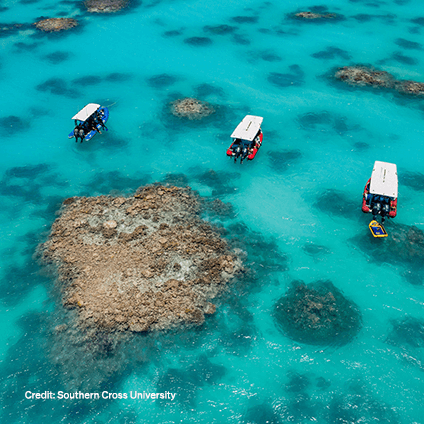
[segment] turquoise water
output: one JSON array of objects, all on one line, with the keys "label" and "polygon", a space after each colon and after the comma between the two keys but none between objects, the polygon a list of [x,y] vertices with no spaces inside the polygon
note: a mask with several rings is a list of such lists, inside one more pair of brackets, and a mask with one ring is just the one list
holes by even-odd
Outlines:
[{"label": "turquoise water", "polygon": [[[424,334],[422,276],[409,262],[380,263],[367,249],[368,218],[360,212],[361,193],[375,160],[397,163],[399,174],[399,210],[395,222],[387,224],[387,230],[399,223],[424,229],[424,177],[422,173],[424,101],[369,89],[353,89],[335,82],[330,76],[335,67],[358,63],[371,64],[394,74],[397,78],[423,81],[424,48],[422,42],[424,7],[419,0],[377,1],[326,1],[327,10],[343,15],[344,19],[322,23],[290,20],[286,14],[317,5],[312,2],[211,2],[143,1],[113,15],[88,15],[79,1],[9,1],[1,2],[0,25],[25,24],[19,31],[1,31],[0,77],[3,97],[0,107],[1,165],[1,295],[2,341],[0,345],[1,423],[67,422],[72,423],[213,422],[424,423],[423,390]],[[137,337],[120,347],[113,357],[97,358],[57,335],[54,328],[66,321],[54,283],[33,257],[37,244],[44,241],[60,204],[67,196],[130,193],[143,184],[162,180],[174,173],[204,195],[232,203],[236,216],[221,222],[247,255],[246,262],[253,271],[217,302],[217,312],[199,329]],[[356,338],[346,345],[317,347],[295,342],[283,335],[272,317],[275,302],[284,294],[292,281],[300,279],[308,283],[327,278],[360,308],[363,325]],[[264,144],[255,160],[239,166],[225,156],[232,131],[245,114],[263,115]],[[66,138],[73,125],[70,117],[90,101],[110,106],[109,131],[82,145]],[[129,400],[26,400],[24,392],[71,391],[81,388],[85,391],[118,393],[168,391],[178,393],[175,401]],[[216,105],[217,113],[204,121],[185,123],[169,116],[166,105],[177,97],[193,96]],[[64,34],[41,34],[29,25],[41,17],[76,17],[82,25]]]}]

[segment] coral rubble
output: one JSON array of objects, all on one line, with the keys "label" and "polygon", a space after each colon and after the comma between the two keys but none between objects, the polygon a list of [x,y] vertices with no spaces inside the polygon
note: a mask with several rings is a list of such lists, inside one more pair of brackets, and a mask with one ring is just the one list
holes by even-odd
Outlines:
[{"label": "coral rubble", "polygon": [[390,88],[394,87],[395,78],[389,73],[372,68],[364,66],[347,66],[345,67],[339,68],[335,74],[336,78],[350,84],[364,86],[373,86]]},{"label": "coral rubble", "polygon": [[340,291],[329,281],[319,281],[313,284],[306,285],[300,281],[294,281],[286,294],[277,301],[275,308],[275,319],[287,336],[297,341],[316,345],[335,344],[345,344],[355,336],[361,327],[361,316],[355,304],[344,297]]},{"label": "coral rubble", "polygon": [[215,112],[214,108],[207,102],[203,102],[194,98],[184,98],[171,102],[171,110],[172,114],[178,117],[183,118],[187,118],[191,120],[198,120],[208,116]]},{"label": "coral rubble", "polygon": [[85,3],[86,9],[87,7],[88,12],[95,13],[111,13],[116,12],[124,8],[128,5],[129,0],[87,0]]},{"label": "coral rubble", "polygon": [[294,15],[295,18],[304,19],[333,19],[337,17],[337,15],[333,13],[324,13],[324,14],[308,11],[303,11],[295,14]]},{"label": "coral rubble", "polygon": [[424,95],[424,83],[407,80],[398,80],[388,72],[379,70],[372,67],[357,65],[352,66],[346,66],[338,69],[335,74],[335,78],[351,85],[362,86],[369,86],[379,88],[393,89],[402,94],[420,95]]},{"label": "coral rubble", "polygon": [[47,19],[41,20],[34,24],[36,27],[38,29],[45,32],[57,32],[70,29],[78,26],[78,22],[74,19],[70,18],[51,18]]},{"label": "coral rubble", "polygon": [[189,189],[170,186],[152,185],[139,188],[133,197],[115,197],[109,196],[69,198],[64,201],[59,216],[53,224],[49,239],[39,247],[43,262],[56,267],[65,307],[77,310],[78,324],[80,328],[99,328],[103,331],[122,331],[141,332],[153,329],[166,329],[182,324],[201,325],[205,314],[213,314],[216,306],[208,302],[225,289],[226,284],[242,269],[240,261],[211,225],[199,218],[202,200]]}]

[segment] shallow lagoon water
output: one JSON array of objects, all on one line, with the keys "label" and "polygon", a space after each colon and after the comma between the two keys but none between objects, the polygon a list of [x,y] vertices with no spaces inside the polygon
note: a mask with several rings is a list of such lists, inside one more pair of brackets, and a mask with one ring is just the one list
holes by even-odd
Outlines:
[{"label": "shallow lagoon water", "polygon": [[[72,16],[80,21],[80,27],[62,34],[43,34],[26,24],[21,31],[1,31],[2,48],[0,74],[4,102],[0,107],[0,130],[3,152],[0,168],[0,196],[3,230],[1,234],[2,316],[1,382],[2,423],[69,422],[299,422],[331,423],[372,421],[404,423],[423,422],[424,410],[419,400],[423,389],[422,283],[413,285],[405,276],[410,265],[379,263],[354,241],[368,236],[368,219],[360,211],[361,194],[375,159],[397,163],[399,172],[399,209],[396,222],[424,229],[424,193],[421,182],[423,100],[375,90],[347,87],[329,77],[335,67],[358,63],[371,64],[392,73],[397,78],[424,81],[420,66],[424,61],[424,49],[409,49],[399,39],[421,43],[424,8],[418,0],[391,2],[327,1],[328,11],[344,15],[342,21],[308,22],[290,19],[290,13],[316,6],[314,2],[250,2],[242,4],[222,2],[142,2],[114,15],[87,14],[80,2],[3,2],[0,17],[1,26],[15,23],[30,24],[40,17]],[[63,370],[86,358],[55,336],[54,328],[66,319],[52,281],[32,258],[37,244],[45,239],[60,201],[69,196],[129,193],[145,183],[165,180],[169,174],[182,174],[199,193],[232,203],[236,217],[221,221],[247,253],[246,262],[254,271],[217,302],[217,311],[201,328],[139,337],[122,347],[115,359],[119,366],[100,386],[94,383],[95,374],[80,366],[92,391],[176,391],[175,402],[122,400],[76,401],[25,401],[24,391],[76,390]],[[279,329],[273,318],[274,305],[295,279],[308,283],[329,279],[362,313],[362,328],[355,339],[345,346],[310,346],[289,340]],[[264,116],[264,144],[254,162],[234,165],[225,155],[233,128],[248,113]],[[109,131],[82,145],[67,139],[75,112],[92,100],[110,107]],[[217,106],[217,113],[204,121],[186,123],[167,114],[167,104],[180,96],[196,96]]]}]

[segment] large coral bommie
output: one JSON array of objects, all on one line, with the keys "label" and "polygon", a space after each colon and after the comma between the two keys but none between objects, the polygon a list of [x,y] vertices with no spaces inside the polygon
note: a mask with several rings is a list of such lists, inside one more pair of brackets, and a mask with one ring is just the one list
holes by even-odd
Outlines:
[{"label": "large coral bommie", "polygon": [[301,281],[294,281],[286,294],[279,299],[275,306],[275,318],[279,326],[286,335],[296,341],[316,345],[325,345],[330,344],[343,345],[350,341],[359,331],[361,327],[361,315],[356,305],[351,301],[345,298],[341,292],[329,281],[318,281],[313,284],[306,285]]},{"label": "large coral bommie", "polygon": [[64,202],[60,216],[53,225],[49,240],[40,247],[44,263],[53,265],[57,270],[59,285],[63,299],[63,306],[77,311],[78,326],[85,329],[99,328],[103,331],[121,331],[142,332],[154,329],[168,329],[182,324],[199,325],[203,323],[205,314],[215,313],[215,306],[210,302],[241,269],[241,262],[211,225],[199,218],[201,199],[188,188],[154,185],[140,188],[134,196],[124,198],[110,196],[70,198]]}]

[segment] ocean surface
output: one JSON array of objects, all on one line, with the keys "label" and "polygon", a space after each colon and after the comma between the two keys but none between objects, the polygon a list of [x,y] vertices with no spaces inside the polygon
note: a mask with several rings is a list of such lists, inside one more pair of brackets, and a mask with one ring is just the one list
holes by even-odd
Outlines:
[{"label": "ocean surface", "polygon": [[[0,165],[1,268],[0,423],[9,423],[351,423],[424,423],[424,336],[422,264],[379,255],[378,247],[370,251],[369,217],[361,213],[361,195],[375,160],[397,163],[399,178],[398,216],[386,226],[388,233],[400,224],[424,230],[424,133],[423,126],[424,100],[387,91],[350,87],[332,78],[337,67],[355,64],[368,64],[391,73],[397,78],[424,82],[424,6],[421,0],[329,0],[323,3],[307,1],[201,1],[151,0],[134,2],[121,12],[105,15],[87,13],[82,2],[42,0],[3,0],[0,5],[0,76],[2,100],[0,107],[0,137],[2,149]],[[245,253],[245,263],[252,271],[216,301],[218,311],[200,328],[142,335],[119,347],[118,352],[97,359],[59,334],[55,328],[67,321],[57,286],[34,257],[37,245],[45,240],[62,201],[69,196],[133,193],[140,185],[161,181],[181,181],[205,196],[233,204],[235,215],[226,219],[205,217],[227,228],[228,235]],[[274,316],[275,305],[295,279],[310,283],[327,279],[360,310],[362,325],[356,336],[346,344],[311,345],[294,341],[282,332]],[[264,143],[254,161],[236,164],[226,157],[231,132],[246,114],[263,116]],[[66,137],[73,128],[72,116],[90,101],[110,107],[109,131],[81,145]],[[122,399],[76,400],[28,400],[24,392],[74,392],[99,393],[176,392],[174,401]],[[181,97],[194,97],[212,104],[217,112],[201,121],[178,120],[169,113],[169,102]],[[43,17],[74,17],[81,25],[66,32],[45,34],[30,25]],[[291,13],[314,8],[338,14],[340,18],[318,22],[291,19]]]}]

